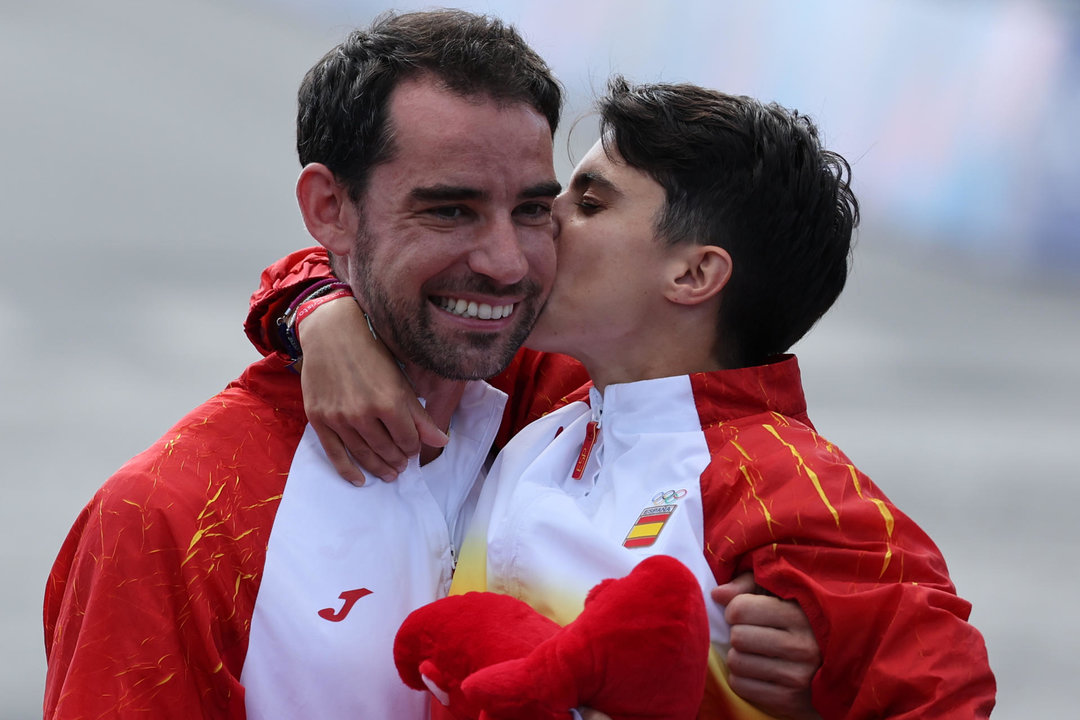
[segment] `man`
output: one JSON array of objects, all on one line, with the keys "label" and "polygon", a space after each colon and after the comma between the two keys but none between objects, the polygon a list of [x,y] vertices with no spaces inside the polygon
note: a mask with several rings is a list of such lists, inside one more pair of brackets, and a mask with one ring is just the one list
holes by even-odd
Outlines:
[{"label": "man", "polygon": [[[461,518],[502,418],[504,397],[488,385],[463,379],[493,374],[506,364],[530,328],[551,283],[554,267],[549,212],[557,191],[550,141],[560,112],[561,91],[542,60],[502,22],[456,11],[384,17],[328,53],[306,76],[299,93],[298,150],[304,168],[296,189],[304,220],[319,240],[342,252],[342,271],[368,303],[376,326],[388,329],[407,313],[418,325],[388,338],[439,423],[454,430],[437,463],[361,490],[340,482],[305,423],[298,379],[279,357],[256,363],[226,390],[188,416],[108,481],[81,514],[57,559],[46,590],[46,717],[425,718],[426,698],[401,684],[390,656],[394,632],[408,611],[447,592],[461,530]],[[509,307],[508,315],[479,329],[469,317],[431,317],[428,308],[400,305],[380,295],[373,274],[397,287],[444,302],[461,297]],[[410,240],[407,250],[390,253],[381,239],[390,233]],[[468,211],[443,211],[452,202]]]},{"label": "man", "polygon": [[[569,353],[584,363],[594,381],[557,410],[528,426],[506,446],[490,471],[463,549],[451,592],[487,589],[514,595],[562,624],[575,618],[589,589],[601,578],[623,576],[644,556],[663,553],[677,557],[696,573],[704,590],[748,568],[762,587],[797,601],[809,617],[824,658],[813,684],[814,705],[826,718],[985,718],[993,707],[995,687],[982,638],[966,621],[971,605],[957,597],[938,549],[840,451],[816,433],[808,418],[795,358],[783,355],[832,305],[845,284],[852,231],[858,215],[844,159],[822,148],[813,125],[795,112],[690,86],[630,86],[618,79],[600,102],[602,140],[585,156],[553,210],[560,265],[550,297],[527,344],[538,350]],[[703,704],[702,717],[755,716],[724,691],[719,672]],[[727,627],[713,614],[714,645],[724,644]],[[306,339],[319,347],[317,325]]]},{"label": "man", "polygon": [[[397,679],[390,653],[394,631],[408,611],[447,592],[467,513],[503,414],[504,395],[478,379],[503,368],[532,326],[555,272],[549,209],[557,191],[550,144],[560,110],[561,92],[541,59],[501,22],[457,11],[385,16],[329,52],[308,74],[300,88],[297,147],[304,168],[297,184],[297,199],[309,231],[340,258],[339,271],[363,298],[372,319],[421,395],[434,422],[451,437],[404,471],[395,483],[356,488],[340,481],[303,415],[299,380],[279,355],[261,360],[107,481],[78,518],[56,561],[45,593],[46,717],[425,718],[427,701]],[[498,318],[479,321],[469,303],[498,309]],[[387,237],[407,242],[391,249]]]}]

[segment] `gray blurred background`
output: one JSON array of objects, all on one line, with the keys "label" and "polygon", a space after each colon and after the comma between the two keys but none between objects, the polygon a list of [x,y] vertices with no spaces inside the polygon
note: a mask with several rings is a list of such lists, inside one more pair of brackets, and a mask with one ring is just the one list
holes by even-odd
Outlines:
[{"label": "gray blurred background", "polygon": [[[557,0],[528,3],[462,2],[513,21],[552,65],[571,96],[564,126],[570,128],[613,71],[641,80],[690,81],[793,106],[819,120],[829,144],[851,159],[864,216],[851,282],[838,306],[798,345],[815,423],[936,538],[988,644],[999,685],[998,719],[1080,717],[1078,479],[1075,448],[1080,387],[1075,371],[1080,344],[1080,12],[1066,0],[799,0],[652,2]],[[294,205],[293,97],[304,71],[352,28],[390,6],[347,0],[96,0],[0,0],[0,230],[6,273],[0,288],[2,488],[0,503],[0,648],[0,718],[39,718],[44,671],[40,600],[49,566],[78,510],[109,474],[255,359],[240,327],[259,269],[286,252],[310,244]],[[591,144],[596,126],[587,119],[556,141],[556,159],[564,182],[572,165],[567,148]]]}]

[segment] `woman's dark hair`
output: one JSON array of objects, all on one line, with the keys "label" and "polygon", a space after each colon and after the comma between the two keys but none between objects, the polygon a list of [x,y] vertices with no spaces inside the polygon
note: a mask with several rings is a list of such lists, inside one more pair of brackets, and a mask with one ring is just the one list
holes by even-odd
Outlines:
[{"label": "woman's dark hair", "polygon": [[627,164],[651,175],[666,191],[666,205],[657,222],[657,234],[667,242],[718,245],[732,257],[733,275],[721,293],[717,358],[727,368],[763,363],[769,356],[788,351],[834,303],[846,283],[854,227],[858,225],[858,203],[850,188],[850,166],[843,157],[822,147],[814,122],[797,112],[742,96],[733,96],[687,84],[631,85],[621,77],[614,77],[599,105],[603,141],[608,152],[616,151]]}]

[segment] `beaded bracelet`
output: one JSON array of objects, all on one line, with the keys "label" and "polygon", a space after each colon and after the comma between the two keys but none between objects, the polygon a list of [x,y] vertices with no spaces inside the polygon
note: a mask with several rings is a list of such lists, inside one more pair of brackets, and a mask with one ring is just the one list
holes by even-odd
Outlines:
[{"label": "beaded bracelet", "polygon": [[[282,345],[293,363],[303,357],[297,334],[297,329],[299,320],[298,315],[302,307],[314,300],[319,300],[319,304],[335,299],[352,295],[350,285],[335,278],[328,278],[315,283],[301,292],[297,296],[277,321],[279,336]],[[303,314],[305,316],[315,309],[316,305],[307,309]]]}]

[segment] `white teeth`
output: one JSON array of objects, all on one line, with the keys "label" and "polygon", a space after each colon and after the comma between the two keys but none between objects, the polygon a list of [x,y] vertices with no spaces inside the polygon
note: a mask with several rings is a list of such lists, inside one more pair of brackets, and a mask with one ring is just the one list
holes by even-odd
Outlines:
[{"label": "white teeth", "polygon": [[512,314],[514,304],[500,305],[494,305],[444,297],[437,298],[438,305],[447,311],[462,317],[497,320]]}]

